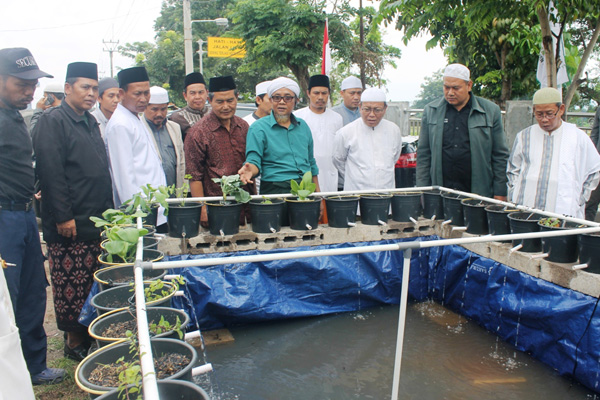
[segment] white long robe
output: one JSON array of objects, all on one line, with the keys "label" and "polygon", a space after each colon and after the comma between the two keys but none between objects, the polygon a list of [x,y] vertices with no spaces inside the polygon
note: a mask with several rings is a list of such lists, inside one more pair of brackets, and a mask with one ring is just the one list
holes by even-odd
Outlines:
[{"label": "white long robe", "polygon": [[[108,123],[106,129],[105,136],[108,152],[115,199],[115,206],[119,207],[123,202],[129,199],[136,193],[141,192],[141,187],[150,184],[155,187],[167,185],[160,158],[150,133],[137,116],[119,104]],[[161,207],[156,225],[160,225],[167,221]]]},{"label": "white long robe", "polygon": [[561,126],[549,135],[536,124],[527,128],[517,134],[507,167],[509,201],[522,205],[579,218],[584,218],[585,204],[591,193],[596,187],[600,178],[600,156],[589,137],[572,123],[562,122]]},{"label": "white long robe", "polygon": [[384,119],[374,128],[368,126],[359,118],[341,129],[336,133],[333,155],[333,162],[337,169],[344,172],[344,190],[394,189],[395,185],[394,170],[395,164],[401,154],[402,140],[400,128],[392,122]]},{"label": "white long robe", "polygon": [[334,192],[338,190],[338,172],[333,163],[332,157],[336,132],[343,127],[343,119],[339,114],[327,108],[324,113],[318,114],[306,107],[293,112],[296,117],[305,120],[311,130],[314,144],[314,155],[319,171],[318,178],[321,192]]}]

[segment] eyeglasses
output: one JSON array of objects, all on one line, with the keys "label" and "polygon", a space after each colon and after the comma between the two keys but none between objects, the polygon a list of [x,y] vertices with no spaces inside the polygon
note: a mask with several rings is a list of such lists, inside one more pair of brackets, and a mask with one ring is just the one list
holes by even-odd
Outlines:
[{"label": "eyeglasses", "polygon": [[293,101],[295,98],[295,96],[287,95],[283,96],[279,95],[272,95],[271,98],[272,102],[277,103],[278,103],[282,100],[284,100],[285,103],[289,103]]},{"label": "eyeglasses", "polygon": [[386,110],[383,108],[361,108],[361,111],[368,115],[372,112],[376,114],[380,114],[384,112]]},{"label": "eyeglasses", "polygon": [[551,120],[555,118],[559,112],[560,111],[560,107],[556,112],[534,112],[534,115],[536,119],[541,120],[546,119]]}]

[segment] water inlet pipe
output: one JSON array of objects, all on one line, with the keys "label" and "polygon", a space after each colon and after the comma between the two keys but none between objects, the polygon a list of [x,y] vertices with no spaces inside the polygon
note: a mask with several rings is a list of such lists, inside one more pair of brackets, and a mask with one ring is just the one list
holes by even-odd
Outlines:
[{"label": "water inlet pipe", "polygon": [[170,275],[166,275],[164,276],[164,280],[169,280],[182,279],[182,276],[178,274],[174,274]]},{"label": "water inlet pipe", "polygon": [[454,226],[456,227],[452,227],[452,232],[457,231],[466,231],[467,229],[467,227],[463,226]]},{"label": "water inlet pipe", "polygon": [[192,376],[196,376],[204,374],[212,371],[213,369],[212,364],[210,363],[208,363],[201,366],[196,367],[192,369]]},{"label": "water inlet pipe", "polygon": [[406,323],[406,315],[408,291],[408,285],[410,273],[410,262],[412,251],[410,248],[403,251],[403,271],[402,286],[400,300],[399,315],[396,348],[394,369],[392,395],[391,400],[399,400],[399,385],[401,369],[401,364],[403,349],[403,342]]},{"label": "water inlet pipe", "polygon": [[276,233],[278,231],[272,227],[271,227],[269,228],[272,233]]},{"label": "water inlet pipe", "polygon": [[347,223],[348,227],[356,227],[356,223],[350,222],[348,221]]},{"label": "water inlet pipe", "polygon": [[201,332],[200,330],[196,330],[191,332],[185,333],[184,338],[185,341],[188,341],[193,339],[198,338],[201,336]]},{"label": "water inlet pipe", "polygon": [[432,214],[431,220],[432,222],[435,221],[436,217],[435,213],[433,216]]},{"label": "water inlet pipe", "polygon": [[305,225],[308,230],[312,230],[313,229],[312,226],[307,223],[306,225]]},{"label": "water inlet pipe", "polygon": [[409,217],[410,220],[415,226],[418,225],[418,221],[412,217]]},{"label": "water inlet pipe", "polygon": [[446,220],[441,223],[442,227],[443,226],[450,224],[452,221],[452,219],[448,219],[450,220]]},{"label": "water inlet pipe", "polygon": [[383,220],[379,220],[377,221],[379,225],[383,226],[387,226],[387,222],[381,221]]},{"label": "water inlet pipe", "polygon": [[579,270],[583,269],[588,268],[589,265],[586,263],[584,264],[580,264],[574,265],[570,268],[573,270]]},{"label": "water inlet pipe", "polygon": [[523,244],[521,243],[519,244],[518,245],[514,247],[509,250],[509,254],[511,254],[515,252],[516,251],[520,250],[523,246]]},{"label": "water inlet pipe", "polygon": [[531,256],[531,259],[541,259],[545,258],[549,256],[549,253],[539,253],[541,254],[536,254]]}]

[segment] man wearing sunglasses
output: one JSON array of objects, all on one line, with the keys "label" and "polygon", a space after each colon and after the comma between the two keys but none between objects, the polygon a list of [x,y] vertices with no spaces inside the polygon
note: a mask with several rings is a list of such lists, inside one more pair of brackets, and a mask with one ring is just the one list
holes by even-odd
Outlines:
[{"label": "man wearing sunglasses", "polygon": [[533,113],[537,123],[525,129],[517,134],[508,163],[507,171],[509,200],[514,203],[584,219],[585,204],[598,184],[600,177],[600,156],[590,138],[575,125],[561,120],[565,110],[560,91],[554,88],[542,88],[535,93],[533,99]]}]

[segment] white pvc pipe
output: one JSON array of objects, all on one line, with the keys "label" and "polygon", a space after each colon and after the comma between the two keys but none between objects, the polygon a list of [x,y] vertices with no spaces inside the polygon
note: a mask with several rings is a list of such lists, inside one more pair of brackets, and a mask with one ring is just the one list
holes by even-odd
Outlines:
[{"label": "white pvc pipe", "polygon": [[305,225],[308,230],[312,230],[313,229],[312,226],[307,223],[306,225]]},{"label": "white pvc pipe", "polygon": [[192,369],[192,376],[196,376],[207,373],[213,370],[212,364],[210,363],[208,363],[201,366],[196,367]]},{"label": "white pvc pipe", "polygon": [[511,254],[516,251],[520,250],[523,246],[523,245],[524,244],[520,243],[516,246],[515,246],[509,250],[510,255]]},{"label": "white pvc pipe", "polygon": [[273,233],[276,233],[278,231],[272,227],[270,227],[270,231]]},{"label": "white pvc pipe", "polygon": [[410,221],[415,225],[418,225],[418,221],[412,217],[409,217]]},{"label": "white pvc pipe", "polygon": [[435,221],[436,217],[435,213],[433,216],[432,214],[431,221]]},{"label": "white pvc pipe", "polygon": [[173,296],[176,297],[181,297],[185,296],[185,295],[184,291],[180,290],[179,290],[175,292]]},{"label": "white pvc pipe", "polygon": [[382,226],[386,226],[387,224],[388,223],[381,220],[378,220],[378,224]]},{"label": "white pvc pipe", "polygon": [[589,265],[586,263],[584,264],[578,264],[571,267],[572,270],[578,270],[588,268]]},{"label": "white pvc pipe", "polygon": [[531,256],[531,259],[540,259],[545,258],[549,256],[549,253],[539,253],[541,254],[536,254]]},{"label": "white pvc pipe", "polygon": [[442,226],[444,226],[449,224],[453,221],[450,219],[448,220],[446,220],[441,223]]},{"label": "white pvc pipe", "polygon": [[452,231],[466,231],[467,229],[467,227],[463,226],[454,226],[456,227],[452,227]]},{"label": "white pvc pipe", "polygon": [[350,227],[355,227],[356,225],[356,223],[351,222],[347,222],[347,225]]},{"label": "white pvc pipe", "polygon": [[392,400],[399,400],[399,387],[403,349],[403,342],[406,323],[406,314],[409,278],[410,272],[410,260],[412,252],[411,248],[404,250],[402,286],[400,300],[399,315],[396,348],[394,370],[393,377]]},{"label": "white pvc pipe", "polygon": [[171,280],[180,279],[181,277],[182,276],[178,274],[174,274],[172,275],[165,275],[163,279],[166,280]]},{"label": "white pvc pipe", "polygon": [[196,330],[191,332],[185,333],[184,338],[185,341],[188,341],[193,339],[198,338],[201,336],[201,332],[200,330]]}]

